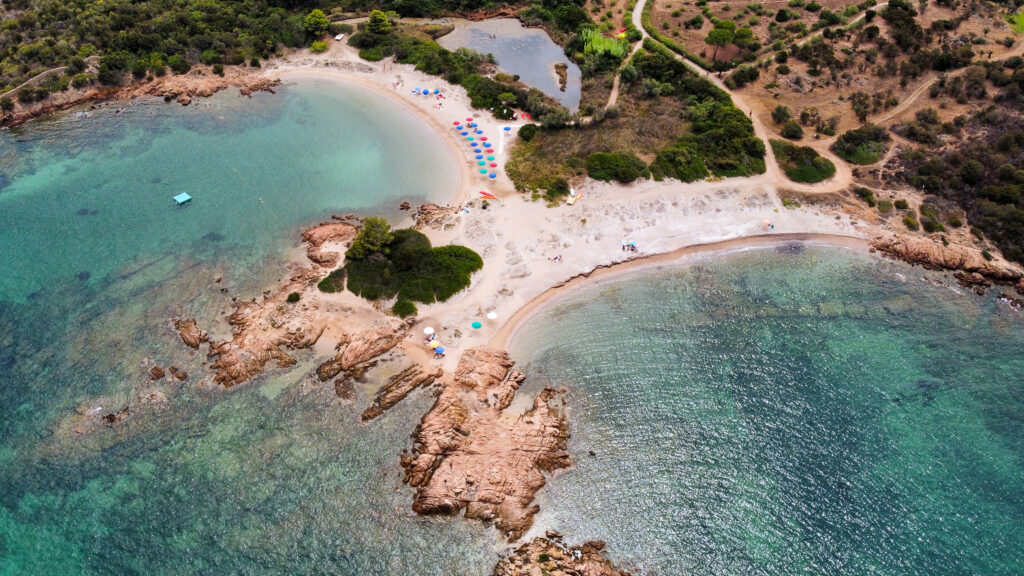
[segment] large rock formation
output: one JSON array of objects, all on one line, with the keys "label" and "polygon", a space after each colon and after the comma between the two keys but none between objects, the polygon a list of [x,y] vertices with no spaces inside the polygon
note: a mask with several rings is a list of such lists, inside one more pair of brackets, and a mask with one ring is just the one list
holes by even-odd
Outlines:
[{"label": "large rock formation", "polygon": [[303,232],[302,239],[307,245],[307,257],[312,261],[324,267],[333,268],[340,261],[340,253],[332,251],[321,251],[322,246],[327,243],[347,243],[354,239],[358,231],[358,227],[346,222],[335,221],[321,223]]},{"label": "large rock formation", "polygon": [[927,238],[898,235],[887,235],[874,238],[871,242],[872,247],[888,255],[913,264],[919,264],[932,270],[960,270],[970,273],[977,273],[993,281],[1012,283],[1018,282],[1022,277],[1022,272],[1008,264],[986,260],[978,250],[952,244],[946,246]]},{"label": "large rock formation", "polygon": [[606,543],[599,541],[591,541],[576,547],[568,547],[563,543],[561,533],[548,531],[545,537],[538,537],[524,544],[498,562],[493,572],[494,576],[630,576],[630,572],[617,570],[612,563],[600,555]]},{"label": "large rock formation", "polygon": [[546,483],[544,472],[570,466],[570,457],[566,450],[568,435],[566,418],[555,402],[558,391],[547,387],[535,398],[532,409],[524,413],[513,413],[507,409],[525,376],[512,369],[513,363],[506,352],[486,347],[478,347],[464,352],[452,380],[444,383],[432,408],[423,418],[414,435],[415,443],[412,453],[403,455],[404,481],[417,489],[412,509],[421,514],[457,514],[464,509],[466,518],[490,520],[511,539],[517,539],[529,528],[538,508],[533,502],[534,494]]},{"label": "large rock formation", "polygon": [[200,329],[194,319],[176,319],[173,323],[175,328],[186,345],[194,349],[198,349],[199,345],[209,340],[208,334],[204,331]]},{"label": "large rock formation", "polygon": [[443,375],[442,368],[438,367],[429,371],[417,366],[413,366],[402,371],[389,379],[388,383],[379,391],[373,403],[363,412],[361,417],[364,422],[378,417],[406,397],[410,392],[422,386],[428,386]]}]

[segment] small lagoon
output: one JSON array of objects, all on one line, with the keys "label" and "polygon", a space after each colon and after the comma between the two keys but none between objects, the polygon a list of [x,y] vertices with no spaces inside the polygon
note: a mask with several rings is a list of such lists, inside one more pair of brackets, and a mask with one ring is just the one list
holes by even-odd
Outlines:
[{"label": "small lagoon", "polygon": [[[518,20],[510,18],[497,18],[476,22],[454,19],[455,30],[437,40],[440,45],[450,50],[465,47],[486,54],[493,54],[500,69],[510,74],[519,75],[521,81],[552,97],[572,112],[578,109],[581,98],[581,72],[577,65],[569,60],[561,46],[554,43],[547,33],[538,28],[526,28]],[[555,63],[568,64],[566,91],[560,91],[559,80],[554,68]]]}]

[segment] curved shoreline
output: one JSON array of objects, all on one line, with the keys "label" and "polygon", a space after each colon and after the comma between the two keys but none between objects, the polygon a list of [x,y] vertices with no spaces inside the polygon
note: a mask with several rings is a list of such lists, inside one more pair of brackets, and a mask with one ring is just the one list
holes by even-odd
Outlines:
[{"label": "curved shoreline", "polygon": [[364,89],[399,106],[423,122],[428,128],[439,136],[450,159],[457,171],[455,190],[438,201],[450,204],[458,204],[467,200],[470,194],[472,176],[467,163],[460,155],[462,151],[457,145],[451,130],[446,130],[439,121],[411,102],[399,96],[393,91],[389,91],[379,84],[360,77],[356,73],[338,69],[284,68],[273,72],[281,80],[317,79],[340,83]]},{"label": "curved shoreline", "polygon": [[567,296],[572,289],[611,280],[628,273],[679,265],[686,256],[724,254],[783,245],[795,242],[815,246],[826,246],[850,249],[865,249],[870,247],[868,240],[859,237],[820,233],[791,233],[749,236],[707,243],[690,245],[670,251],[597,267],[588,272],[582,273],[549,288],[519,308],[488,342],[490,346],[507,349],[524,325],[544,308]]}]

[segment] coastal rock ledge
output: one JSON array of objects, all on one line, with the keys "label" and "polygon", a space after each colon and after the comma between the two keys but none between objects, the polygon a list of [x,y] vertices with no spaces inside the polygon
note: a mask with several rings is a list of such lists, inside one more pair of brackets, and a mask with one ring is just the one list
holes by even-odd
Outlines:
[{"label": "coastal rock ledge", "polygon": [[401,463],[405,471],[404,481],[416,489],[413,510],[418,513],[455,515],[465,509],[465,517],[491,521],[511,540],[518,539],[531,525],[539,507],[533,503],[534,495],[546,482],[544,474],[572,464],[567,450],[568,428],[564,410],[555,406],[556,397],[563,392],[547,387],[534,399],[532,409],[521,414],[507,410],[525,376],[512,369],[513,363],[505,351],[484,346],[467,350],[461,358],[453,378],[443,379],[434,405],[424,416],[414,433],[414,447],[411,454],[402,454]]}]

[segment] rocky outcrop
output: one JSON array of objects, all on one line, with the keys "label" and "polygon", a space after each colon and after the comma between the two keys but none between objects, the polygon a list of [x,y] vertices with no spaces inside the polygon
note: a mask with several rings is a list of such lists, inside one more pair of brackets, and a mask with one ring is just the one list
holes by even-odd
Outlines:
[{"label": "rocky outcrop", "polygon": [[465,351],[453,378],[443,384],[432,408],[422,419],[414,435],[415,443],[411,453],[403,455],[401,463],[405,471],[404,481],[416,489],[413,510],[422,514],[457,514],[464,509],[466,517],[491,521],[511,539],[517,539],[529,528],[539,508],[533,503],[534,495],[546,482],[544,473],[569,466],[571,462],[566,450],[568,435],[566,417],[556,402],[559,392],[547,386],[535,399],[532,409],[524,413],[513,413],[507,409],[525,376],[512,369],[513,363],[506,352],[484,346]]},{"label": "rocky outcrop", "polygon": [[442,227],[452,217],[458,213],[458,209],[451,207],[442,207],[435,204],[424,204],[419,207],[414,215],[414,220],[416,221],[415,228],[422,229],[427,227],[438,228]]},{"label": "rocky outcrop", "polygon": [[207,332],[200,329],[194,319],[175,319],[173,322],[175,328],[186,345],[194,349],[198,349],[199,345],[209,340]]},{"label": "rocky outcrop", "polygon": [[1006,283],[1018,283],[1022,277],[1022,272],[1008,264],[986,260],[978,250],[951,244],[947,246],[926,238],[898,235],[888,235],[874,238],[870,243],[873,248],[892,257],[933,270],[959,270],[968,273],[976,273],[991,281]]},{"label": "rocky outcrop", "polygon": [[340,368],[346,371],[371,360],[389,351],[399,344],[405,338],[409,325],[406,321],[395,320],[388,321],[378,321],[362,332],[352,337],[348,345],[340,355]]},{"label": "rocky outcrop", "polygon": [[307,257],[312,261],[324,267],[332,268],[338,264],[341,255],[337,252],[321,250],[322,246],[327,243],[348,243],[355,237],[358,231],[358,227],[346,222],[335,221],[321,223],[303,232],[302,239],[307,245]]},{"label": "rocky outcrop", "polygon": [[617,570],[612,563],[603,557],[601,553],[605,546],[603,541],[589,541],[580,546],[568,547],[563,543],[561,534],[549,530],[544,537],[538,537],[526,543],[499,560],[493,572],[493,576],[543,576],[547,575],[602,576],[630,576],[630,572]]},{"label": "rocky outcrop", "polygon": [[417,366],[413,366],[402,371],[389,379],[387,383],[378,393],[373,403],[363,412],[361,417],[364,422],[371,420],[380,416],[403,399],[411,392],[417,388],[430,385],[444,373],[440,367],[429,371]]}]

